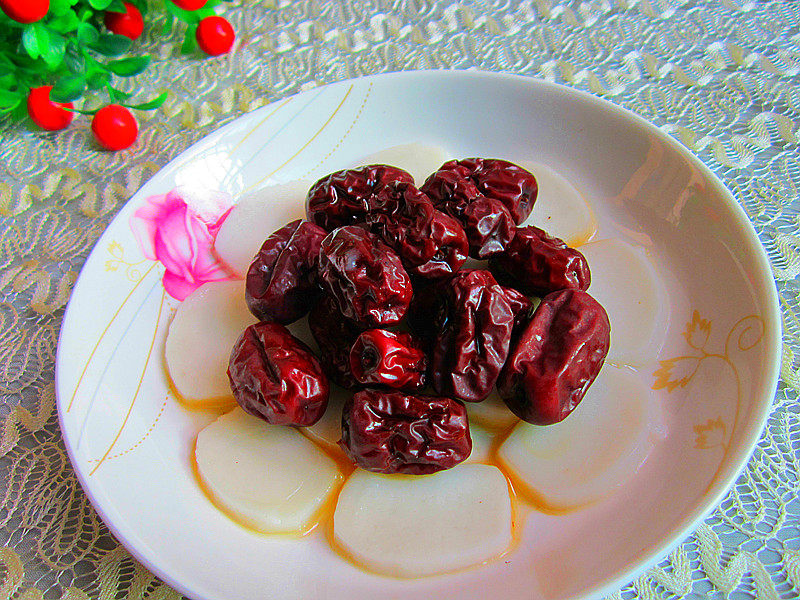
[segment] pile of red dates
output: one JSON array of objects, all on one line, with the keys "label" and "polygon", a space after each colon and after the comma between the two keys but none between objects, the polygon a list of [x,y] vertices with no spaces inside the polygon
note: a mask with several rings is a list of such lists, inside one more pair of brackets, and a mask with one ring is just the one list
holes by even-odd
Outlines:
[{"label": "pile of red dates", "polygon": [[[469,457],[472,445],[464,402],[483,402],[495,387],[511,411],[526,422],[542,425],[560,422],[575,409],[599,372],[609,348],[610,323],[603,307],[586,292],[591,280],[584,255],[534,226],[519,227],[533,209],[538,190],[535,176],[518,166],[499,159],[476,158],[446,162],[417,189],[409,173],[388,165],[373,165],[329,174],[310,187],[306,202],[306,220],[297,220],[276,231],[264,243],[246,274],[246,302],[260,322],[245,330],[231,352],[228,374],[235,399],[244,410],[272,424],[308,426],[319,420],[327,408],[330,381],[354,392],[343,408],[340,446],[356,465],[374,472],[424,474],[452,467]],[[308,324],[320,351],[316,354],[284,327],[309,313]],[[461,269],[468,256],[487,261],[488,269]]]}]

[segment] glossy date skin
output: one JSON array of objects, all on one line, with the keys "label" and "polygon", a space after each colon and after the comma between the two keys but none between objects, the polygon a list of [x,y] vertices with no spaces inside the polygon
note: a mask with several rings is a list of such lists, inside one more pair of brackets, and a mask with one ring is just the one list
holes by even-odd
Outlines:
[{"label": "glossy date skin", "polygon": [[306,211],[307,219],[328,231],[347,225],[363,222],[372,209],[376,200],[376,194],[387,184],[397,182],[414,183],[413,177],[404,170],[386,165],[371,165],[353,169],[338,171],[324,177],[315,183],[309,190],[306,201]]},{"label": "glossy date skin", "polygon": [[585,258],[578,250],[571,248],[559,238],[553,237],[535,226],[517,228],[517,233],[505,251],[490,258],[489,268],[499,282],[529,295],[542,296],[552,292],[567,289],[581,290],[585,291],[591,283],[590,269]]},{"label": "glossy date skin", "polygon": [[536,305],[533,300],[513,288],[507,287],[502,287],[514,317],[514,322],[512,336],[512,340],[518,336],[527,325],[532,317]]},{"label": "glossy date skin", "polygon": [[406,391],[418,391],[426,385],[427,357],[417,341],[410,334],[402,332],[394,332],[378,329],[371,329],[361,333],[353,344],[350,354],[351,373],[359,383],[372,386],[381,385]]},{"label": "glossy date skin", "polygon": [[361,329],[343,316],[333,298],[326,296],[311,310],[308,319],[309,328],[320,350],[319,358],[325,372],[330,379],[340,386],[349,389],[360,387],[360,383],[354,378],[350,365],[350,352],[353,344],[360,333]]},{"label": "glossy date skin", "polygon": [[479,259],[486,259],[504,250],[512,240],[516,232],[516,225],[510,213],[499,200],[484,197],[476,200],[467,205],[461,216],[461,221],[467,234],[471,257]]},{"label": "glossy date skin", "polygon": [[450,398],[412,395],[403,392],[366,389],[356,393],[344,406],[342,417],[342,437],[339,444],[351,460],[361,468],[380,473],[428,474],[452,467],[469,457],[472,447],[466,410],[463,404]]},{"label": "glossy date skin", "polygon": [[371,212],[366,215],[365,221],[370,230],[378,236],[399,255],[409,274],[427,278],[439,278],[451,275],[461,267],[467,258],[468,250],[467,237],[458,221],[436,209],[427,196],[411,184],[404,182],[386,184],[376,195]]},{"label": "glossy date skin", "polygon": [[483,259],[503,250],[515,235],[514,226],[523,222],[531,212],[538,193],[538,185],[534,176],[524,169],[507,161],[496,159],[472,158],[447,162],[428,178],[421,188],[431,199],[436,207],[460,221],[469,239],[471,257]]},{"label": "glossy date skin", "polygon": [[227,374],[234,397],[243,410],[271,424],[303,426],[312,425],[321,418],[327,407],[329,396],[329,384],[320,364],[309,348],[293,336],[283,325],[273,322],[262,322],[249,326],[239,337],[231,352]]},{"label": "glossy date skin", "polygon": [[505,365],[497,384],[499,394],[514,414],[525,421],[539,425],[546,425],[560,422],[576,408],[599,373],[609,349],[610,339],[610,324],[604,308],[586,292],[578,290],[563,290],[545,296],[525,329],[521,334]]},{"label": "glossy date skin", "polygon": [[396,253],[369,232],[357,226],[347,226],[336,229],[325,237],[321,243],[319,255],[319,280],[326,293],[335,299],[342,314],[362,329],[379,327],[399,322],[405,314],[412,296],[411,281]]},{"label": "glossy date skin", "polygon": [[319,247],[327,232],[314,224],[297,219],[270,235],[261,247],[248,270],[246,277],[245,298],[249,309],[259,320],[273,320],[283,324],[289,324],[304,316],[319,299],[321,292],[317,279]]},{"label": "glossy date skin", "polygon": [[430,374],[432,385],[438,394],[469,402],[483,401],[490,393],[507,358],[515,321],[515,315],[502,287],[498,285],[490,273],[484,270],[469,270],[460,272],[451,279],[426,289],[424,293],[435,296],[433,300],[421,298],[421,302],[430,315],[428,328],[433,331]]}]

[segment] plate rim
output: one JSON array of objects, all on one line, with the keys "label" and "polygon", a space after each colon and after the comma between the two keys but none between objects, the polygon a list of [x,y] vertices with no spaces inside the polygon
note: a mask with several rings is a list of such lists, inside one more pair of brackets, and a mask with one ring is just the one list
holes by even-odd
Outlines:
[{"label": "plate rim", "polygon": [[80,286],[86,264],[104,242],[112,224],[148,183],[163,173],[173,169],[202,146],[222,137],[243,120],[285,99],[327,88],[350,85],[357,82],[377,83],[387,80],[431,77],[466,81],[499,80],[532,88],[540,87],[566,96],[570,96],[635,123],[649,132],[700,171],[713,186],[715,194],[724,200],[748,243],[747,253],[758,267],[754,296],[764,300],[764,339],[766,371],[763,385],[753,396],[762,400],[766,395],[770,400],[761,402],[761,412],[751,422],[743,442],[728,460],[728,468],[714,479],[702,496],[708,499],[673,525],[669,534],[642,555],[635,565],[610,574],[586,592],[571,598],[583,600],[603,597],[621,588],[643,572],[660,562],[699,527],[720,504],[747,465],[767,425],[780,374],[780,348],[782,323],[777,290],[766,251],[744,209],[720,178],[690,150],[659,127],[635,112],[583,90],[531,76],[469,68],[448,70],[427,69],[389,72],[341,80],[276,97],[268,104],[245,113],[197,140],[147,178],[120,208],[93,246],[82,266],[61,321],[55,361],[55,391],[59,425],[69,460],[83,490],[105,525],[116,539],[138,561],[165,583],[185,596],[199,600],[207,599],[188,582],[179,581],[165,571],[131,540],[121,532],[109,516],[105,506],[92,493],[87,474],[76,459],[73,444],[65,434],[61,372],[66,368],[63,364],[62,340],[77,309],[72,302],[72,295]]}]

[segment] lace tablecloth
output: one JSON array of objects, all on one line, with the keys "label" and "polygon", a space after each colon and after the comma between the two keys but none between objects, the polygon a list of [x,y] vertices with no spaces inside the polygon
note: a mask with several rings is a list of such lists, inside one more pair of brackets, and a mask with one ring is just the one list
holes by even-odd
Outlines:
[{"label": "lace tablecloth", "polygon": [[791,1],[554,0],[400,0],[278,1],[229,5],[226,13],[240,34],[233,54],[206,60],[179,54],[182,32],[175,27],[166,40],[160,23],[147,30],[142,44],[155,60],[152,69],[128,83],[129,89],[169,90],[169,101],[153,115],[140,113],[141,135],[135,147],[118,153],[101,152],[92,144],[88,118],[80,118],[65,132],[47,133],[0,121],[0,360],[2,400],[0,404],[0,599],[163,599],[180,597],[134,561],[111,536],[85,498],[66,457],[54,407],[54,357],[61,318],[80,267],[103,230],[128,197],[161,166],[204,135],[245,112],[308,87],[361,75],[406,69],[480,69],[529,75],[584,89],[638,113],[680,140],[724,180],[749,215],[772,261],[784,318],[783,368],[771,418],[753,457],[732,491],[705,523],[666,559],[611,597],[616,598],[757,598],[763,600],[800,597],[800,412],[797,405],[800,388],[800,168],[797,161],[800,114],[800,5]]}]

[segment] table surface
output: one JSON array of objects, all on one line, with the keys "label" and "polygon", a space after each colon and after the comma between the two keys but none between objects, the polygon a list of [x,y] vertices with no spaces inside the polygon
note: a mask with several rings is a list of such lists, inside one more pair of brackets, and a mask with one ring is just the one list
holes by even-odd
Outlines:
[{"label": "table surface", "polygon": [[634,111],[680,140],[726,183],[749,216],[772,261],[784,319],[783,367],[771,417],[753,457],[726,499],[696,532],[659,564],[615,594],[611,598],[757,598],[763,600],[800,597],[800,409],[800,285],[800,168],[797,164],[800,114],[800,5],[794,2],[645,0],[527,1],[483,0],[344,0],[235,2],[225,10],[240,36],[233,54],[213,59],[179,55],[182,32],[177,26],[165,38],[160,22],[147,29],[140,44],[155,60],[148,72],[123,84],[132,90],[169,91],[167,103],[155,114],[140,113],[141,134],[135,147],[118,153],[103,153],[92,144],[88,118],[79,118],[67,131],[51,133],[0,120],[0,385],[0,498],[0,598],[77,600],[88,598],[168,599],[180,597],[134,561],[111,536],[85,498],[66,456],[55,413],[54,360],[60,322],[76,276],[96,240],[126,200],[159,168],[198,139],[245,112],[312,86],[362,75],[409,69],[483,69],[538,77],[588,91]]}]

